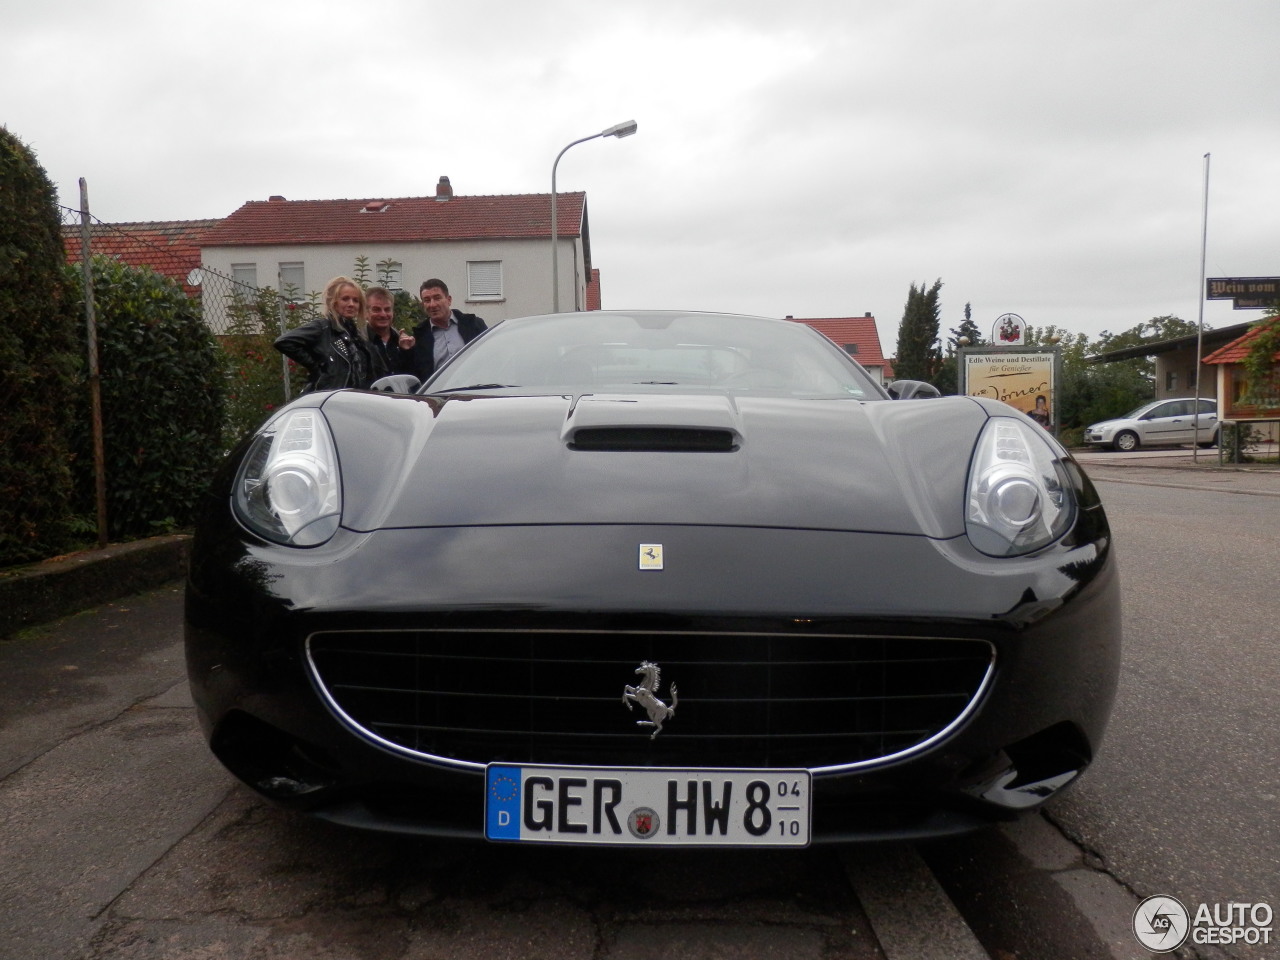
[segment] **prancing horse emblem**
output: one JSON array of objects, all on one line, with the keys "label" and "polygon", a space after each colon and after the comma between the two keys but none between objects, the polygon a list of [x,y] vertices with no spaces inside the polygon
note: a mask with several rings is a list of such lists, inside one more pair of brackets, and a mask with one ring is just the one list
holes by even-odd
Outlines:
[{"label": "prancing horse emblem", "polygon": [[645,660],[635,672],[643,677],[640,683],[634,686],[625,684],[622,702],[631,711],[633,703],[639,703],[645,710],[649,719],[636,721],[637,725],[654,727],[651,740],[660,733],[664,722],[674,716],[678,700],[677,688],[675,684],[671,685],[672,704],[668,706],[656,696],[660,686],[660,669],[658,665]]}]

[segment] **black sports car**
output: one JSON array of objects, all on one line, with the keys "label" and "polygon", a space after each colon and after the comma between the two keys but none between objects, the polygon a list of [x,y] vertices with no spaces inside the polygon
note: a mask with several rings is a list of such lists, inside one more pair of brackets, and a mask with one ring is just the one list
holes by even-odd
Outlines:
[{"label": "black sports car", "polygon": [[[476,340],[423,385],[394,377],[374,390],[307,394],[275,414],[221,469],[195,537],[187,595],[186,640],[191,689],[212,750],[234,774],[265,796],[335,822],[388,831],[536,842],[756,846],[931,836],[968,830],[1045,802],[1089,765],[1103,734],[1117,679],[1120,637],[1119,577],[1106,518],[1093,486],[1049,433],[1007,405],[974,398],[894,399],[837,346],[802,324],[765,318],[672,312],[591,312],[507,320]],[[924,392],[899,383],[894,396]]]}]

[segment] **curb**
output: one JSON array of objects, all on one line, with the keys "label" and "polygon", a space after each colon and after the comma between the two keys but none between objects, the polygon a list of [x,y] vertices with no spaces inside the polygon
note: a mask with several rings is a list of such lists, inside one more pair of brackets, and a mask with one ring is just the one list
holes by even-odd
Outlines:
[{"label": "curb", "polygon": [[191,537],[185,534],[164,536],[112,545],[52,559],[0,575],[0,639],[25,628],[47,622],[184,577],[187,571]]}]

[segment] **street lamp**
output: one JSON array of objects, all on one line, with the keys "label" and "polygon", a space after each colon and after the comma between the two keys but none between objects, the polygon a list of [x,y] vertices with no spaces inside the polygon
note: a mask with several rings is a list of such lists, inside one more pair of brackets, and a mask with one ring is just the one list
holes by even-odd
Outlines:
[{"label": "street lamp", "polygon": [[638,128],[636,121],[632,120],[622,123],[616,124],[600,132],[574,141],[565,146],[556,157],[552,171],[551,202],[551,229],[553,292],[553,312],[559,312],[558,264],[557,196],[556,179],[556,171],[561,157],[572,147],[580,143],[597,138],[608,137],[622,138],[636,133]]}]

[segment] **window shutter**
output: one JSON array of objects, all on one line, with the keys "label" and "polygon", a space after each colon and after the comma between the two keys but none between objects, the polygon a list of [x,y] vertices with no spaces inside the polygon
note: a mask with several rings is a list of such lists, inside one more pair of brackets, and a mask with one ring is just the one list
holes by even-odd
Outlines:
[{"label": "window shutter", "polygon": [[502,280],[501,261],[469,261],[467,265],[468,269],[469,299],[493,299],[502,297]]}]

